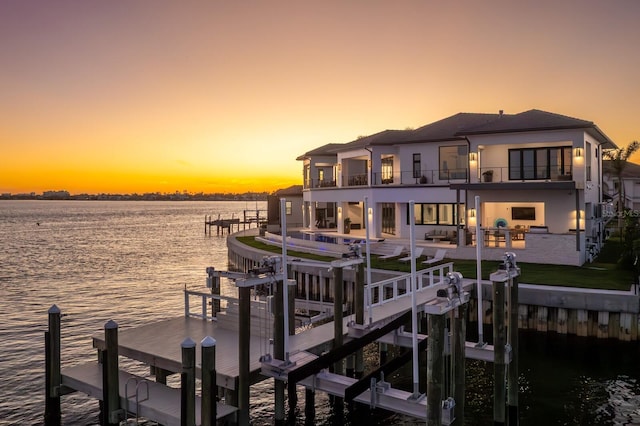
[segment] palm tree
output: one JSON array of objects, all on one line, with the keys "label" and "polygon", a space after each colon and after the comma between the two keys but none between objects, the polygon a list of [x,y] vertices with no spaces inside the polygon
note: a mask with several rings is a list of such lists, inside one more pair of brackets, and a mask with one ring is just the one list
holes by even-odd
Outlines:
[{"label": "palm tree", "polygon": [[611,167],[613,175],[616,177],[618,185],[618,203],[617,207],[618,215],[618,224],[619,228],[622,228],[625,202],[625,192],[622,178],[629,159],[640,147],[640,143],[637,141],[633,141],[627,147],[611,150],[603,151],[603,158],[610,160]]}]

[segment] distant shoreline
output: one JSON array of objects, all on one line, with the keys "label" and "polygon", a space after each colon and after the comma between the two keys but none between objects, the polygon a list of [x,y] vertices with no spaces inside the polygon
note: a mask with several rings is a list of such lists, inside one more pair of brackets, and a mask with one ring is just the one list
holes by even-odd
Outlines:
[{"label": "distant shoreline", "polygon": [[67,201],[267,201],[268,193],[263,192],[261,193],[223,194],[186,194],[182,193],[164,194],[157,193],[135,194],[106,194],[52,195],[6,194],[0,195],[0,201],[5,200],[31,200],[58,201],[62,200]]}]

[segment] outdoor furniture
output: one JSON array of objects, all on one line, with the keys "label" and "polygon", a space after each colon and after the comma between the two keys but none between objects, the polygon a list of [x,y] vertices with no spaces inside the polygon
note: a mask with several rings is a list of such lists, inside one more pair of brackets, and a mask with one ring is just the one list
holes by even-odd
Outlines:
[{"label": "outdoor furniture", "polygon": [[385,255],[379,256],[379,259],[387,259],[400,256],[402,253],[404,249],[404,247],[402,246],[395,246],[394,250],[392,253]]},{"label": "outdoor furniture", "polygon": [[408,256],[398,259],[398,261],[403,262],[408,262],[413,258],[417,259],[417,258],[421,257],[424,250],[424,248],[422,247],[417,247],[419,248],[416,248],[414,254],[413,252],[413,257],[411,253]]},{"label": "outdoor furniture", "polygon": [[436,263],[443,260],[446,254],[447,249],[438,249],[433,257],[430,258],[422,262],[424,264],[431,264]]}]

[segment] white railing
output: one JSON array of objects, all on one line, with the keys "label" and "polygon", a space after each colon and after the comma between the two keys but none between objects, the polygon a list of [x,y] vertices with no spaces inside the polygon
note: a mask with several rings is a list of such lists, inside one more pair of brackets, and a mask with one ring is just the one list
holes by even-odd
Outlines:
[{"label": "white railing", "polygon": [[[378,306],[411,295],[411,273],[400,276],[380,281],[368,286],[370,299],[368,299],[373,301],[371,306]],[[206,320],[217,321],[217,318],[212,315],[212,310],[209,301],[219,300],[221,305],[225,302],[225,304],[231,305],[238,302],[237,298],[189,290],[185,289],[184,292],[185,314],[186,317],[200,318]],[[418,286],[418,292],[437,284],[441,283],[442,279],[450,272],[453,272],[453,262],[438,265],[425,269],[416,272],[416,278]],[[189,302],[191,297],[200,298],[199,303],[195,303],[193,307],[199,310],[192,312],[192,304]],[[296,306],[304,307],[304,301],[297,300]]]},{"label": "white railing", "polygon": [[[373,300],[371,306],[377,306],[411,295],[411,274],[408,274],[392,278],[374,283],[369,287],[369,300]],[[441,282],[448,272],[453,272],[453,263],[449,262],[418,271],[416,273],[416,279],[418,286],[417,290],[418,292]]]},{"label": "white railing", "polygon": [[[184,306],[185,317],[191,317],[200,318],[206,320],[216,321],[217,319],[215,316],[211,315],[212,311],[209,301],[210,299],[212,305],[214,300],[216,300],[229,302],[235,300],[235,298],[208,293],[193,291],[185,289],[184,292],[184,300],[185,308]],[[190,300],[191,297],[195,297],[200,298],[200,303],[195,304],[200,308],[199,312],[192,312]],[[222,303],[220,303],[222,310]]]}]

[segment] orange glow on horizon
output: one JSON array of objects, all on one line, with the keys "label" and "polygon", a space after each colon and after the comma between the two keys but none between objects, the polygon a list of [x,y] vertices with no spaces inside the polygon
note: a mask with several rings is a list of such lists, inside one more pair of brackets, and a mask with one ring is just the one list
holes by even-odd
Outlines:
[{"label": "orange glow on horizon", "polygon": [[[213,192],[271,191],[302,183],[302,165],[295,157],[327,143],[343,143],[387,129],[415,128],[460,112],[520,112],[535,108],[592,121],[620,147],[640,138],[637,72],[640,67],[639,51],[632,41],[640,39],[640,28],[634,20],[640,15],[640,2],[611,2],[584,0],[579,9],[563,3],[464,0],[456,3],[410,0],[402,5],[388,2],[251,2],[251,6],[232,2],[205,2],[191,8],[166,0],[155,1],[152,8],[144,2],[106,3],[53,7],[44,0],[0,3],[0,53],[4,59],[0,82],[0,194],[67,190],[72,193]],[[616,28],[604,33],[593,28]]]}]

